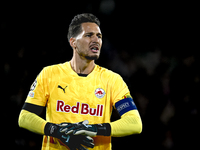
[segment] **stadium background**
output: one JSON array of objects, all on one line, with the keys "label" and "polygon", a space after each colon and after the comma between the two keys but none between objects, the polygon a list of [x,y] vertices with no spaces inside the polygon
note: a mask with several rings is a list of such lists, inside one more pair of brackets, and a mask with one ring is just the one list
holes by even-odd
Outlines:
[{"label": "stadium background", "polygon": [[[135,150],[147,148],[171,150],[181,148],[200,149],[198,144],[200,111],[199,98],[200,85],[199,54],[199,9],[197,9],[197,4],[185,2],[163,2],[158,3],[150,2],[137,4],[131,1],[109,0],[87,0],[61,3],[49,2],[43,3],[35,2],[23,3],[17,2],[13,3],[9,2],[7,3],[1,2],[1,42],[0,46],[1,52],[1,120],[1,129],[6,131],[2,135],[4,139],[3,143],[10,148],[31,149],[40,149],[41,146],[42,136],[30,132],[19,128],[17,122],[19,113],[32,83],[37,75],[44,66],[60,63],[70,60],[72,56],[72,50],[67,41],[67,32],[68,26],[73,16],[79,13],[88,12],[95,14],[101,20],[101,28],[103,35],[103,45],[100,58],[96,63],[120,74],[124,79],[129,87],[135,102],[141,114],[143,125],[143,130],[142,134],[119,138],[113,138],[113,150],[120,149],[135,149]],[[117,113],[113,111],[112,120],[118,119]]]}]

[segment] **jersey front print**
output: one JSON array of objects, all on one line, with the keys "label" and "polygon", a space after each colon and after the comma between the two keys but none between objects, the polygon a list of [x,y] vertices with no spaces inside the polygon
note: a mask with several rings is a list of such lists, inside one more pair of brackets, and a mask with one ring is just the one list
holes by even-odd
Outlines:
[{"label": "jersey front print", "polygon": [[[84,120],[88,120],[90,124],[109,123],[112,109],[115,103],[122,99],[123,96],[129,92],[128,88],[123,80],[119,75],[97,65],[96,64],[93,71],[86,77],[79,76],[76,72],[73,71],[71,67],[70,62],[65,62],[67,63],[45,67],[35,80],[31,87],[31,89],[26,100],[27,103],[31,103],[37,105],[46,106],[46,120],[49,122],[59,124],[63,122],[67,122],[74,123],[79,122]],[[95,146],[92,150],[111,150],[111,137],[95,136],[94,141]],[[44,136],[42,149],[68,149],[59,142],[56,138]]]}]

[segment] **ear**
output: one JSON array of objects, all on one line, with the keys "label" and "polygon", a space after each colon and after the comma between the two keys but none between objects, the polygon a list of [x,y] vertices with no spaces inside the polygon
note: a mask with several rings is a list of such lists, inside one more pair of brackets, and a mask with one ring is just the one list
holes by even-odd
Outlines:
[{"label": "ear", "polygon": [[70,39],[70,43],[69,41],[71,47],[74,48],[76,48],[76,39],[71,37]]}]

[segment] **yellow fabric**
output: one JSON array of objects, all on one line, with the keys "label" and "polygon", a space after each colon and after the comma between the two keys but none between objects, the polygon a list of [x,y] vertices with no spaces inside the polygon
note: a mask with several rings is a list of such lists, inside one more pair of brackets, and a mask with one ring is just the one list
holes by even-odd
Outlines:
[{"label": "yellow fabric", "polygon": [[[45,67],[37,77],[36,80],[31,87],[31,89],[25,102],[41,106],[47,106],[46,117],[46,121],[58,124],[64,122],[68,122],[72,123],[79,122],[84,120],[88,120],[90,124],[106,123],[110,123],[110,118],[112,110],[112,107],[128,93],[129,93],[129,89],[121,77],[117,74],[111,71],[96,65],[94,69],[87,77],[83,77],[79,76],[73,71],[71,67],[70,62],[66,62],[66,63]],[[93,150],[111,150],[111,137],[104,137],[99,136],[95,137],[94,136],[95,146]],[[61,149],[59,148],[66,149],[57,139],[50,137],[44,136],[43,141],[42,149],[48,150]]]},{"label": "yellow fabric", "polygon": [[129,135],[133,134],[137,134],[141,133],[142,129],[142,123],[138,110],[132,110],[126,113],[121,116],[121,119],[118,120],[110,123],[111,127],[111,136],[116,137],[120,137]]},{"label": "yellow fabric", "polygon": [[44,128],[47,122],[48,121],[46,121],[37,115],[28,111],[24,110],[22,110],[20,114],[18,122],[20,127],[24,128],[36,133],[40,134],[44,134]]}]

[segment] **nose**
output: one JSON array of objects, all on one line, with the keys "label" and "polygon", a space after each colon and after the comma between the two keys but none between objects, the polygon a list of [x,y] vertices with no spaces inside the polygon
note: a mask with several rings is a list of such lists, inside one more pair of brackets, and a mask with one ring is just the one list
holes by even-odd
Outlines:
[{"label": "nose", "polygon": [[95,36],[92,36],[92,41],[95,42],[99,42],[100,39],[99,39],[97,35],[93,35]]}]

